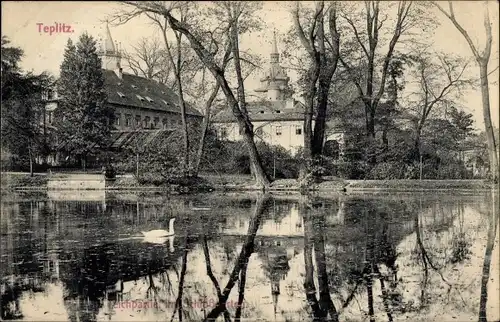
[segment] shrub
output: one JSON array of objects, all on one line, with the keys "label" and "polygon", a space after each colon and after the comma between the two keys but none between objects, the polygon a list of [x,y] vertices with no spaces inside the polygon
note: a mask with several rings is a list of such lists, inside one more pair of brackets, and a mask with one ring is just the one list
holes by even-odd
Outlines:
[{"label": "shrub", "polygon": [[336,164],[336,172],[339,177],[346,179],[365,179],[366,174],[368,171],[368,166],[366,162],[362,161],[338,161]]},{"label": "shrub", "polygon": [[403,163],[399,162],[383,162],[375,165],[369,172],[366,177],[366,179],[377,180],[384,180],[403,179],[407,179],[406,176],[408,175],[406,171],[407,165]]}]

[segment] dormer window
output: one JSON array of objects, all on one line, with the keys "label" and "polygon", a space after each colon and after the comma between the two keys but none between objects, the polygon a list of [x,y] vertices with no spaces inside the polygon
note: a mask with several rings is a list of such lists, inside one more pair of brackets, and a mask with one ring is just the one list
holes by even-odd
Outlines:
[{"label": "dormer window", "polygon": [[123,84],[120,82],[118,82],[117,85],[120,86]]},{"label": "dormer window", "polygon": [[170,105],[168,102],[162,99],[163,103],[168,106]]},{"label": "dormer window", "polygon": [[131,85],[132,88],[136,89],[139,88],[135,85]]},{"label": "dormer window", "polygon": [[142,96],[138,95],[135,96],[141,101],[144,101],[144,98]]},{"label": "dormer window", "polygon": [[276,113],[281,113],[281,111],[280,110],[276,110]]},{"label": "dormer window", "polygon": [[258,112],[261,114],[264,114],[264,111],[262,110]]},{"label": "dormer window", "polygon": [[145,97],[148,102],[153,102],[153,100],[149,97],[147,96]]},{"label": "dormer window", "polygon": [[117,92],[118,95],[122,98],[126,97],[125,96],[122,92]]}]

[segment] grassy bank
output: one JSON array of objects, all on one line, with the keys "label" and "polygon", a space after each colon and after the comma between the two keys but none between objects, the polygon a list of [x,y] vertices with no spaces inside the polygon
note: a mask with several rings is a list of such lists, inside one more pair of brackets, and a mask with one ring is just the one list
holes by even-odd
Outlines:
[{"label": "grassy bank", "polygon": [[21,188],[25,188],[42,189],[46,188],[48,180],[48,176],[43,173],[35,173],[32,178],[29,173],[22,173],[2,172],[0,180],[1,182],[1,190],[9,190]]},{"label": "grassy bank", "polygon": [[366,190],[378,190],[383,191],[387,190],[396,191],[434,190],[479,190],[490,189],[493,187],[498,186],[484,180],[347,180],[348,185],[346,186],[347,191]]},{"label": "grassy bank", "polygon": [[[417,191],[424,190],[428,191],[437,190],[478,190],[491,189],[494,185],[484,180],[364,180],[347,180],[328,178],[329,179],[310,187],[310,191],[335,191],[344,192],[367,191]],[[208,174],[187,182],[182,182],[178,184],[165,184],[139,183],[134,176],[118,176],[115,181],[106,182],[106,190],[125,190],[175,192],[226,191],[253,191],[258,189],[249,175],[216,175]],[[36,174],[33,178],[27,173],[1,173],[1,183],[2,190],[16,190],[20,189],[31,190],[43,190],[47,188],[47,183],[50,178],[58,178],[65,174],[55,174],[51,176],[43,174]],[[300,188],[297,181],[293,179],[281,179],[275,181],[271,184],[270,191],[299,191]]]}]

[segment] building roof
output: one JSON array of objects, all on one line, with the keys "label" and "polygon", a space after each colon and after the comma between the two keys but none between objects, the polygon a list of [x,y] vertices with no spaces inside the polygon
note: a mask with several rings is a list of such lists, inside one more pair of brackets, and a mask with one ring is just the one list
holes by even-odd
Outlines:
[{"label": "building roof", "polygon": [[[105,80],[105,87],[108,97],[107,101],[108,103],[138,108],[148,109],[176,113],[180,113],[180,107],[178,103],[178,95],[171,89],[157,81],[126,73],[124,72],[121,80],[114,71],[103,69],[103,73]],[[186,107],[186,114],[194,116],[201,116],[203,115],[187,102]]]},{"label": "building roof", "polygon": [[[293,107],[287,107],[287,101],[258,101],[256,102],[247,102],[247,109],[249,113],[250,120],[253,122],[260,121],[302,121],[304,118],[304,113],[305,109],[303,103],[296,101],[293,102]],[[230,109],[225,109],[213,117],[213,122],[218,123],[232,123],[237,121]]]}]

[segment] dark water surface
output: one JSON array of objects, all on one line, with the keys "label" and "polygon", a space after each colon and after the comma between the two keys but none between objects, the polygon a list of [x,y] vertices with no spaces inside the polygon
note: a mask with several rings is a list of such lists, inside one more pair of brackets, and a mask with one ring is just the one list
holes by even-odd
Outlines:
[{"label": "dark water surface", "polygon": [[[49,321],[198,321],[206,319],[228,320],[301,321],[321,320],[358,321],[475,321],[486,318],[490,321],[499,320],[498,194],[417,193],[402,195],[324,195],[318,196],[242,194],[178,196],[168,196],[149,193],[140,195],[97,192],[87,192],[76,195],[69,193],[2,195],[1,240],[1,319]],[[159,229],[169,230],[170,219],[175,219],[171,237],[143,237],[143,232]]]}]

